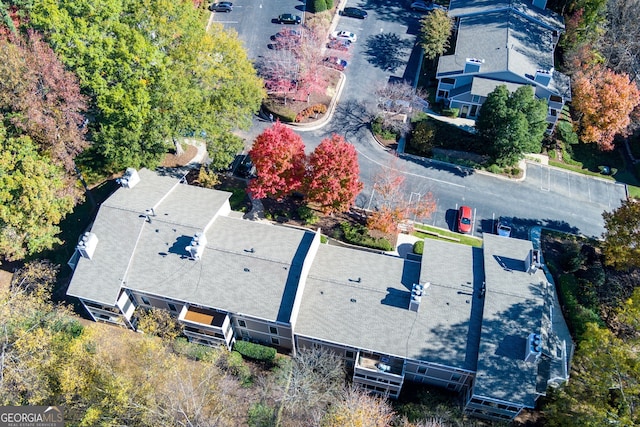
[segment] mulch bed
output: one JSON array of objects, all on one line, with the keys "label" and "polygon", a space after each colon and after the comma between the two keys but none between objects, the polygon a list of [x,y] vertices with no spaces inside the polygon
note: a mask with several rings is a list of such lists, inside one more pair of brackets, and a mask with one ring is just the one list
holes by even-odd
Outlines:
[{"label": "mulch bed", "polygon": [[171,152],[166,155],[161,164],[162,167],[170,168],[183,166],[187,164],[190,160],[194,158],[197,153],[197,147],[192,145],[188,145],[186,149],[180,156],[176,156],[175,152]]}]

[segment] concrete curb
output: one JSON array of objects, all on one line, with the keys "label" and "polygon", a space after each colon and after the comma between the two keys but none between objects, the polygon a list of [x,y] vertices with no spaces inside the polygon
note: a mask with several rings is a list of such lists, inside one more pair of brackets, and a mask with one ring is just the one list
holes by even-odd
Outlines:
[{"label": "concrete curb", "polygon": [[286,124],[295,129],[302,132],[307,131],[313,131],[319,129],[323,127],[330,122],[335,112],[335,109],[338,103],[346,81],[346,76],[340,71],[340,78],[338,83],[336,87],[336,92],[332,98],[330,103],[326,114],[320,119],[314,122],[308,124],[286,123]]}]

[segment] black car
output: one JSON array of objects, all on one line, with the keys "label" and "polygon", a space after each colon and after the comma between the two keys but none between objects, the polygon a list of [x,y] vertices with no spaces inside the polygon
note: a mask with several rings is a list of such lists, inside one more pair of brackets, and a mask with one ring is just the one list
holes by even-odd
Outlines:
[{"label": "black car", "polygon": [[283,24],[300,24],[301,22],[301,17],[299,16],[288,13],[289,14],[283,14],[279,15],[278,19],[278,23]]},{"label": "black car", "polygon": [[209,6],[209,10],[211,11],[220,12],[231,12],[233,9],[233,4],[230,2],[223,1],[223,2],[214,3]]},{"label": "black car", "polygon": [[347,7],[341,12],[342,16],[353,17],[353,18],[362,19],[366,19],[368,15],[367,12],[359,8],[351,7]]}]

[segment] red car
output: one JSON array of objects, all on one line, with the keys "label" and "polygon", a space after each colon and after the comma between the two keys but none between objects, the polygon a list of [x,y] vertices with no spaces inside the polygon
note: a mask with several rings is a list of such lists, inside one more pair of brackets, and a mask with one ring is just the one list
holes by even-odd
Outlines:
[{"label": "red car", "polygon": [[459,207],[458,214],[458,222],[457,224],[458,232],[463,233],[470,233],[472,226],[472,211],[470,207],[465,205]]}]

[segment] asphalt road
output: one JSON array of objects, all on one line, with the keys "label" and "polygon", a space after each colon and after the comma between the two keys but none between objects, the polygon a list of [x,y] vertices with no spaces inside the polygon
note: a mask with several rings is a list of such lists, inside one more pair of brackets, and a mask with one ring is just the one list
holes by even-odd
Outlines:
[{"label": "asphalt road", "polygon": [[[564,231],[598,237],[603,233],[602,211],[615,209],[626,196],[625,186],[602,179],[593,178],[528,162],[526,177],[523,181],[510,180],[456,166],[409,156],[397,157],[386,151],[374,141],[368,128],[369,118],[376,100],[374,92],[377,86],[394,79],[414,80],[420,57],[414,43],[420,15],[410,11],[402,3],[393,5],[377,0],[362,2],[348,0],[347,6],[364,7],[370,15],[365,21],[343,17],[338,21],[337,29],[357,33],[358,40],[352,48],[347,69],[345,86],[332,121],[319,130],[300,132],[308,151],[312,151],[323,139],[334,133],[343,135],[356,146],[364,189],[355,202],[361,208],[375,208],[377,200],[373,187],[373,179],[383,168],[394,168],[404,174],[406,196],[413,201],[431,192],[437,203],[437,211],[429,218],[416,220],[451,230],[455,229],[456,211],[461,204],[470,205],[474,211],[473,235],[479,235],[483,232],[493,232],[497,217],[504,217],[512,225],[514,237],[527,238],[530,226],[540,225]],[[291,0],[276,0],[263,7],[263,3],[251,3],[247,0],[234,1],[234,11],[228,14],[215,14],[214,20],[235,29],[245,44],[251,58],[256,59],[267,49],[269,37],[279,30],[280,26],[271,22],[278,14],[290,12],[303,15],[304,3]],[[257,117],[250,131],[242,133],[248,147],[257,135],[270,124]]]}]

